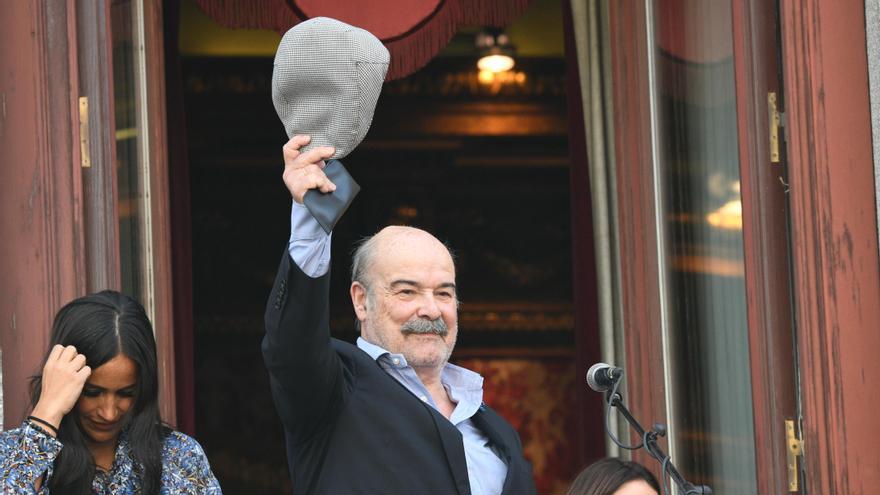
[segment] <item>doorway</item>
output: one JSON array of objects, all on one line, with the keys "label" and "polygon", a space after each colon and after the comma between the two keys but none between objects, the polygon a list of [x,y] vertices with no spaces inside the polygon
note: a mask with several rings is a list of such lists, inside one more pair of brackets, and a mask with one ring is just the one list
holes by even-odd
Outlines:
[{"label": "doorway", "polygon": [[[520,433],[541,493],[562,493],[581,466],[582,441],[570,441],[578,419],[573,390],[580,386],[575,358],[571,269],[570,170],[565,72],[559,2],[536,2],[539,11],[530,14],[544,20],[555,12],[559,33],[557,54],[522,56],[505,80],[479,81],[474,58],[461,53],[472,48],[475,29],[459,34],[446,52],[412,76],[385,84],[368,138],[344,161],[363,189],[334,231],[331,298],[333,336],[350,342],[357,338],[348,296],[348,256],[354,241],[392,223],[422,227],[448,243],[456,253],[461,299],[461,334],[452,360],[482,374],[486,380],[484,400],[507,418]],[[182,38],[181,80],[183,87],[190,183],[193,291],[195,432],[227,494],[257,489],[267,493],[290,493],[281,427],[274,410],[260,351],[264,305],[289,234],[290,199],[280,180],[280,146],[287,140],[270,101],[272,54],[233,57],[187,52]],[[206,23],[200,12],[185,12],[195,6],[183,1],[182,34],[188,22]],[[601,431],[590,436],[601,447]]]}]

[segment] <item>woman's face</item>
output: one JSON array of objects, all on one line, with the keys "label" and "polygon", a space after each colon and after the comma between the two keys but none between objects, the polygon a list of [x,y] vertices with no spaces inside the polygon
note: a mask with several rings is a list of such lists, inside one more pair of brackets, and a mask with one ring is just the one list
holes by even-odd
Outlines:
[{"label": "woman's face", "polygon": [[120,354],[93,370],[84,386],[82,393],[74,408],[78,414],[78,423],[89,439],[96,444],[115,443],[123,425],[126,414],[133,404],[137,386],[137,366],[132,360]]},{"label": "woman's face", "polygon": [[653,489],[648,483],[640,479],[638,480],[633,480],[625,483],[618,488],[612,495],[658,495],[656,490]]}]

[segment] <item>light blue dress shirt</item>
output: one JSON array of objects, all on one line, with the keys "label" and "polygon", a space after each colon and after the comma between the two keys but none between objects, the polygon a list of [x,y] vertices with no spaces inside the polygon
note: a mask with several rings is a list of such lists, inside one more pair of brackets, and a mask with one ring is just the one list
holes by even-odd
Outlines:
[{"label": "light blue dress shirt", "polygon": [[307,276],[317,278],[328,272],[331,254],[331,244],[332,232],[327,234],[304,205],[292,200],[291,221],[291,234],[288,249],[292,259]]},{"label": "light blue dress shirt", "polygon": [[[452,402],[456,404],[449,421],[459,430],[462,435],[469,479],[472,495],[494,495],[501,494],[508,467],[490,446],[488,437],[474,425],[471,419],[482,405],[483,387],[483,378],[475,372],[447,363],[441,373],[441,382]],[[329,269],[331,234],[326,234],[304,206],[294,201],[291,214],[291,235],[289,243],[289,251],[292,259],[306,275],[316,278],[326,274]],[[439,411],[435,403],[413,368],[409,366],[404,356],[392,353],[359,337],[357,341],[358,347],[372,357],[390,375],[417,397]]]}]

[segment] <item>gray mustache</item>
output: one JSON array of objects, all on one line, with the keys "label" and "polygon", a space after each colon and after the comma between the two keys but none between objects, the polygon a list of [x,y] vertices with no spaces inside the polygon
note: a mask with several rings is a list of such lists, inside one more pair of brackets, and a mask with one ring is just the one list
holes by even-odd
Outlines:
[{"label": "gray mustache", "polygon": [[405,334],[435,334],[444,337],[448,334],[448,327],[441,317],[434,320],[430,320],[419,318],[415,318],[408,321],[401,327],[401,332]]}]

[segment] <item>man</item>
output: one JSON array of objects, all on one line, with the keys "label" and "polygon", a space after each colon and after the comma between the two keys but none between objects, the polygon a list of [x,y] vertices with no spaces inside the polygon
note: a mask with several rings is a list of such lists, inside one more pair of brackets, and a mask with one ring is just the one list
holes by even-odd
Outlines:
[{"label": "man", "polygon": [[535,494],[530,464],[523,458],[519,437],[509,424],[482,403],[482,379],[478,374],[447,363],[457,337],[457,304],[454,261],[445,246],[425,231],[406,227],[387,227],[361,245],[354,256],[350,294],[361,332],[356,347],[329,337],[328,299],[330,238],[301,204],[308,189],[331,193],[336,187],[322,171],[323,161],[333,155],[333,147],[319,147],[299,153],[311,138],[295,135],[284,147],[284,181],[293,198],[291,241],[281,263],[267,307],[263,351],[278,412],[284,424],[290,471],[296,493],[343,494]]}]

